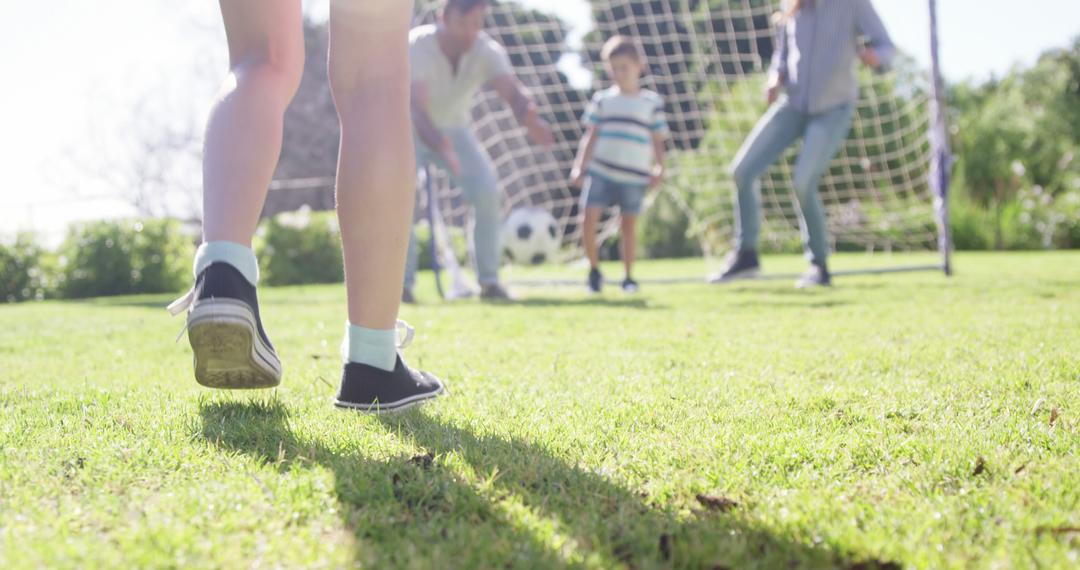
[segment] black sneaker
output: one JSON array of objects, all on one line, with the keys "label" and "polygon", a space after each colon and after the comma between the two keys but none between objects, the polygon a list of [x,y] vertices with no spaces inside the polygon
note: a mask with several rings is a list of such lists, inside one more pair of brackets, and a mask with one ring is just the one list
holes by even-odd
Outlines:
[{"label": "black sneaker", "polygon": [[756,251],[752,250],[743,250],[741,251],[734,251],[729,254],[725,263],[725,268],[720,273],[709,278],[709,283],[718,284],[744,279],[750,279],[758,277],[760,273],[760,263]]},{"label": "black sneaker", "polygon": [[213,263],[197,277],[195,285],[189,293],[169,306],[169,310],[174,316],[188,308],[186,328],[194,356],[195,377],[199,384],[212,388],[231,389],[252,389],[271,388],[279,385],[282,373],[281,363],[262,326],[256,290],[237,269],[227,263]]},{"label": "black sneaker", "polygon": [[404,304],[416,304],[416,299],[413,292],[414,291],[410,288],[403,289],[401,301]]},{"label": "black sneaker", "polygon": [[406,365],[399,354],[394,371],[389,372],[382,369],[359,363],[347,363],[344,367],[341,386],[334,405],[340,408],[368,412],[380,413],[400,411],[441,395],[445,391],[442,383],[435,377],[427,373],[412,369]]},{"label": "black sneaker", "polygon": [[640,291],[639,285],[636,281],[629,277],[627,277],[622,283],[622,289],[624,293],[632,294]]},{"label": "black sneaker", "polygon": [[501,284],[495,283],[481,285],[480,299],[488,301],[513,301],[514,297]]},{"label": "black sneaker", "polygon": [[598,268],[592,268],[589,273],[587,283],[590,292],[599,294],[602,290],[604,278]]},{"label": "black sneaker", "polygon": [[796,287],[800,289],[804,289],[816,287],[827,287],[831,286],[831,277],[826,264],[814,262],[796,283]]},{"label": "black sneaker", "polygon": [[[367,412],[381,413],[399,411],[436,397],[444,393],[444,387],[440,380],[433,375],[410,368],[398,352],[395,369],[390,371],[360,363],[347,363],[344,368],[341,385],[335,403],[336,407]],[[399,348],[404,348],[412,341],[413,329],[400,320],[397,326],[404,327],[406,334],[405,339],[399,344]]]}]

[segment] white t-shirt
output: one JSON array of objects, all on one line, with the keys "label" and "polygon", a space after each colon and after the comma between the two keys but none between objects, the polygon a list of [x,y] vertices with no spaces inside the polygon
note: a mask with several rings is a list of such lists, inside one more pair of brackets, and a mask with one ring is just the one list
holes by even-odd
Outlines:
[{"label": "white t-shirt", "polygon": [[584,124],[597,127],[597,140],[589,170],[591,174],[599,175],[615,181],[633,184],[647,184],[651,180],[655,156],[653,134],[665,134],[669,131],[665,116],[663,99],[657,93],[643,89],[634,95],[624,94],[617,86],[595,93],[585,114]]},{"label": "white t-shirt", "polygon": [[496,77],[514,73],[506,50],[487,34],[482,32],[469,51],[462,55],[456,74],[450,61],[438,44],[436,25],[424,25],[410,31],[410,55],[412,80],[425,82],[429,93],[429,115],[437,128],[455,128],[467,126],[470,122],[470,114],[474,97],[485,84]]}]

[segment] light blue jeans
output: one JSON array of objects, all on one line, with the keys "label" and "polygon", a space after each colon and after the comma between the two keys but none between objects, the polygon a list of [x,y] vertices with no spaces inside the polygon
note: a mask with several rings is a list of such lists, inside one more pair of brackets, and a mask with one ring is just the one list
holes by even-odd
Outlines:
[{"label": "light blue jeans", "polygon": [[[478,280],[481,285],[498,284],[499,278],[501,209],[497,175],[493,163],[469,127],[445,129],[444,134],[449,138],[455,149],[461,165],[461,177],[451,177],[451,182],[461,189],[462,193],[473,209],[473,246]],[[418,261],[418,248],[415,232],[412,232],[409,245],[404,286],[410,290],[415,284]],[[416,147],[417,167],[433,163],[446,170],[446,166],[439,154],[418,141]]]},{"label": "light blue jeans", "polygon": [[737,189],[736,208],[736,244],[739,249],[757,249],[761,223],[760,192],[759,181],[769,167],[779,159],[785,150],[801,137],[804,141],[795,166],[793,185],[801,211],[800,226],[807,258],[812,262],[825,263],[829,252],[829,242],[826,216],[818,190],[821,179],[850,131],[854,113],[854,104],[848,104],[817,114],[805,113],[791,106],[786,97],[781,97],[759,121],[737,154],[731,169]]}]

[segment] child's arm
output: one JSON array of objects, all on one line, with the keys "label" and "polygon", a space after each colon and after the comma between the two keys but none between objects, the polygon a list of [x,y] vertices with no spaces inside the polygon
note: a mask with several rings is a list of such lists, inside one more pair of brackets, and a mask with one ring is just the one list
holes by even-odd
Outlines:
[{"label": "child's arm", "polygon": [[654,167],[650,188],[658,188],[662,183],[664,178],[665,172],[666,142],[666,133],[662,132],[654,132],[652,139],[654,154]]},{"label": "child's arm", "polygon": [[594,123],[593,125],[589,125],[583,138],[579,146],[579,151],[576,157],[571,173],[571,184],[575,187],[579,188],[583,186],[589,164],[591,163],[597,140],[597,128]]}]

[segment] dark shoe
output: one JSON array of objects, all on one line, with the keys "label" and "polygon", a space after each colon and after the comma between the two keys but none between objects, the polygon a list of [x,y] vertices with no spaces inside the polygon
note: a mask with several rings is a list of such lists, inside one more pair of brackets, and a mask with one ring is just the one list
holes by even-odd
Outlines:
[{"label": "dark shoe", "polygon": [[411,288],[403,289],[401,301],[404,304],[416,304],[416,299]]},{"label": "dark shoe", "polygon": [[715,284],[725,283],[737,280],[748,279],[752,279],[758,277],[760,273],[760,263],[756,251],[752,250],[744,250],[731,252],[725,262],[725,267],[720,273],[709,278],[709,282]]},{"label": "dark shoe", "polygon": [[487,284],[481,286],[480,299],[488,301],[513,301],[514,297],[501,285],[497,283]]},{"label": "dark shoe", "polygon": [[622,289],[624,293],[632,294],[641,291],[638,283],[628,276],[622,283]]},{"label": "dark shoe", "polygon": [[589,273],[587,282],[589,290],[593,293],[600,293],[602,290],[604,278],[598,268],[592,268]]},{"label": "dark shoe", "polygon": [[831,277],[826,264],[813,263],[809,268],[796,283],[796,287],[800,289],[804,289],[816,287],[827,287],[831,286]]},{"label": "dark shoe", "polygon": [[[367,412],[381,413],[399,411],[436,397],[444,393],[444,387],[440,380],[433,375],[410,368],[406,363],[399,352],[394,371],[389,371],[359,363],[347,363],[344,367],[341,386],[335,402],[336,407]],[[401,343],[400,348],[407,346],[412,337],[412,328],[399,320],[399,326],[404,326],[406,331],[405,340]]]},{"label": "dark shoe", "polygon": [[227,263],[213,263],[197,277],[195,286],[187,295],[168,306],[174,316],[188,308],[186,329],[194,356],[195,377],[198,383],[211,388],[232,389],[250,389],[271,388],[279,385],[282,373],[281,363],[262,326],[256,290],[237,269]]}]

